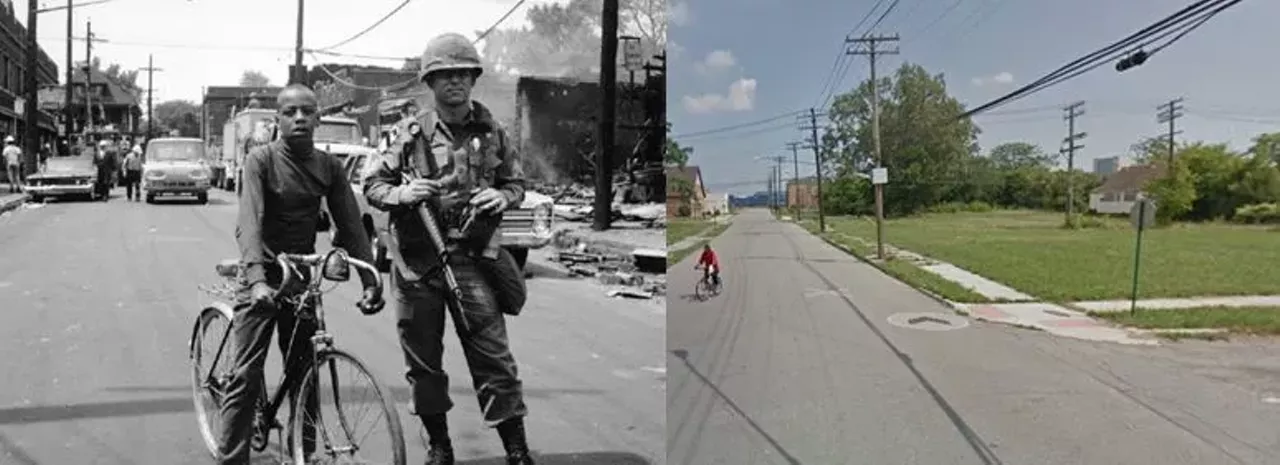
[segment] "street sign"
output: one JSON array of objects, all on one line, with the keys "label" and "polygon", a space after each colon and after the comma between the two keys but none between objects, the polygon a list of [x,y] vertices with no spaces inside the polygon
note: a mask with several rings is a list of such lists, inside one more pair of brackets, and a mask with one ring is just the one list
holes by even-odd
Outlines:
[{"label": "street sign", "polygon": [[41,109],[48,110],[59,109],[63,107],[65,102],[65,91],[63,87],[59,86],[50,86],[38,90],[38,104]]},{"label": "street sign", "polygon": [[21,97],[15,97],[14,102],[14,112],[19,116],[23,116],[25,112],[26,102],[25,98]]},{"label": "street sign", "polygon": [[880,185],[887,184],[888,178],[888,173],[887,168],[874,168],[872,171],[872,183],[875,185]]},{"label": "street sign", "polygon": [[629,71],[638,71],[642,70],[644,65],[643,54],[641,47],[641,41],[635,37],[626,37],[622,39],[624,62],[624,67]]},{"label": "street sign", "polygon": [[1130,214],[1131,225],[1136,229],[1140,230],[1149,228],[1155,224],[1155,216],[1157,208],[1154,200],[1144,198],[1135,203],[1131,209]]}]

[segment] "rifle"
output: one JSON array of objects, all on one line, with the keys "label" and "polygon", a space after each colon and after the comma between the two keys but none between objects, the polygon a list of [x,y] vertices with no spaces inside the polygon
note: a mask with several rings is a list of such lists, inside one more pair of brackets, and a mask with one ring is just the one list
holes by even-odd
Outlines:
[{"label": "rifle", "polygon": [[[461,304],[462,292],[455,275],[448,261],[449,252],[438,222],[428,206],[428,201],[420,202],[416,207],[417,211],[423,222],[432,243],[438,253],[447,290],[446,306],[455,322],[455,326],[460,327],[465,334],[470,332],[469,322],[465,318],[464,310]],[[402,181],[406,185],[414,180],[422,178],[415,167],[405,166],[402,172]],[[470,227],[474,213],[473,211],[463,226],[464,231]]]}]

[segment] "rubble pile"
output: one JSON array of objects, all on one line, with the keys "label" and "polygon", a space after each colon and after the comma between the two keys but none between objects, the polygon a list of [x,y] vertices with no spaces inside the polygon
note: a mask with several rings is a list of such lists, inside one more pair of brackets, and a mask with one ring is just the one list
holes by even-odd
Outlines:
[{"label": "rubble pile", "polygon": [[[573,222],[590,222],[594,209],[594,188],[580,184],[556,186],[545,185],[536,187],[535,191],[554,198],[553,213],[557,219]],[[666,228],[666,208],[664,204],[653,202],[643,203],[625,202],[627,192],[620,188],[618,198],[612,203],[613,221],[632,221],[642,223],[651,228]]]},{"label": "rubble pile", "polygon": [[616,287],[607,294],[613,297],[648,299],[664,296],[666,292],[665,278],[660,274],[643,271],[636,266],[636,253],[628,254],[620,253],[615,249],[589,244],[585,241],[567,234],[558,234],[554,244],[560,250],[555,256],[556,260],[567,269],[570,275],[595,279],[603,285]]}]

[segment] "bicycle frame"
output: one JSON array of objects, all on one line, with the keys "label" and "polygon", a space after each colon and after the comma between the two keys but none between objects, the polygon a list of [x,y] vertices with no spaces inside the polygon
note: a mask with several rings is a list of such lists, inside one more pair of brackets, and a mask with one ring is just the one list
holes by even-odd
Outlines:
[{"label": "bicycle frame", "polygon": [[[284,355],[285,365],[284,377],[276,391],[270,394],[267,403],[258,407],[259,416],[255,423],[255,428],[263,428],[262,422],[267,422],[266,426],[274,426],[276,415],[285,402],[287,394],[297,388],[309,368],[317,363],[318,357],[333,348],[333,336],[326,331],[321,286],[324,282],[323,267],[332,253],[343,253],[345,261],[351,265],[369,272],[380,281],[378,271],[373,265],[347,257],[340,249],[336,249],[324,255],[307,255],[279,254],[276,261],[283,271],[283,278],[279,289],[283,290],[292,280],[297,266],[306,266],[310,274],[305,290],[296,298],[296,303],[281,298],[279,291],[273,300],[277,306],[292,305],[291,309],[298,318],[315,319],[316,329],[309,338],[313,349],[312,360],[301,369],[289,366],[293,348],[291,344]],[[217,368],[217,363],[226,347],[235,324],[234,319],[224,332],[221,342],[205,377],[209,379]]]}]

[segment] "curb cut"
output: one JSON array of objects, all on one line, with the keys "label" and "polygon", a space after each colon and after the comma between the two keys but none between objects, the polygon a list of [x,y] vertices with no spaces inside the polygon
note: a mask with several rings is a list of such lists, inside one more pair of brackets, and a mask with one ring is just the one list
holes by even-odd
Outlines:
[{"label": "curb cut", "polygon": [[26,194],[19,194],[12,199],[0,200],[0,213],[4,213],[19,208],[28,201],[28,197]]}]

